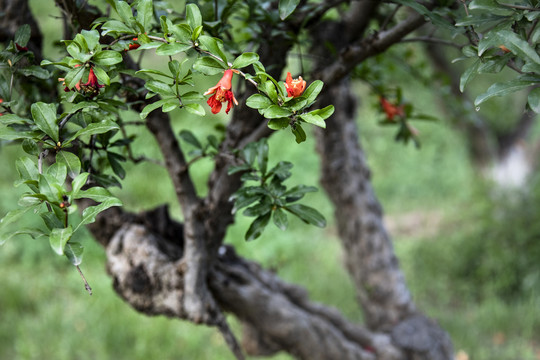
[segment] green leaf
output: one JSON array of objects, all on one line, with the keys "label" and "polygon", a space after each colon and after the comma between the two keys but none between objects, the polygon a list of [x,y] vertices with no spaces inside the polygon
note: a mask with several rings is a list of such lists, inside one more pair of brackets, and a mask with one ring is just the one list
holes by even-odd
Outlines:
[{"label": "green leaf", "polygon": [[222,49],[222,44],[221,40],[218,39],[210,36],[209,36],[204,35],[200,36],[198,40],[202,44],[204,48],[213,54],[219,56],[222,60],[226,68],[227,66],[228,68],[227,58],[225,54]]},{"label": "green leaf", "polygon": [[73,234],[73,230],[70,224],[67,228],[54,228],[51,232],[49,238],[51,248],[59,255],[64,255],[64,247],[69,240]]},{"label": "green leaf", "polygon": [[264,138],[258,142],[257,143],[257,162],[260,170],[263,176],[266,175],[268,159],[268,155],[269,147],[267,142]]},{"label": "green leaf", "polygon": [[100,48],[99,46],[99,42],[100,36],[98,31],[96,30],[83,30],[82,29],[81,34],[85,41],[89,50],[91,51],[95,51],[95,50]]},{"label": "green leaf", "polygon": [[478,96],[475,101],[475,106],[477,106],[489,99],[496,96],[503,96],[508,94],[514,92],[521,90],[530,86],[538,84],[538,81],[530,80],[526,80],[519,78],[507,82],[501,83],[496,83],[490,86],[486,92]]},{"label": "green leaf", "polygon": [[312,113],[308,113],[300,115],[299,114],[299,118],[300,118],[306,122],[318,126],[322,128],[325,128],[326,126],[325,122],[321,117],[317,115],[313,115]]},{"label": "green leaf", "polygon": [[72,195],[72,201],[79,198],[78,196],[81,188],[86,184],[89,175],[90,174],[85,172],[78,175],[73,179],[72,184],[71,197]]},{"label": "green leaf", "polygon": [[145,119],[148,115],[151,112],[159,108],[164,104],[171,98],[164,98],[166,99],[161,99],[144,107],[142,112],[140,113],[140,117],[141,119]]},{"label": "green leaf", "polygon": [[531,61],[540,66],[540,57],[534,48],[524,39],[514,32],[509,30],[500,30],[497,34],[500,40],[500,44],[505,46],[514,54],[523,59]]},{"label": "green leaf", "polygon": [[468,83],[478,74],[478,69],[481,64],[481,59],[477,59],[472,65],[468,67],[466,71],[461,75],[460,80],[460,91],[463,92]]},{"label": "green leaf", "polygon": [[8,126],[0,126],[0,139],[9,140],[9,141],[13,140],[26,139],[33,139],[38,136],[41,135],[41,132],[38,133],[34,131],[20,131]]},{"label": "green leaf", "polygon": [[199,8],[194,4],[190,4],[186,5],[186,18],[187,22],[191,27],[193,29],[197,28],[197,27],[202,25],[202,17]]},{"label": "green leaf", "polygon": [[278,97],[275,83],[271,80],[266,81],[262,83],[262,88],[267,95],[274,104],[278,104]]},{"label": "green leaf", "polygon": [[30,139],[24,139],[22,143],[22,147],[25,152],[30,155],[37,156],[35,157],[39,156],[40,150],[36,142]]},{"label": "green leaf", "polygon": [[203,149],[201,144],[191,131],[185,129],[180,131],[179,135],[182,140],[186,142],[199,149]]},{"label": "green leaf", "polygon": [[170,43],[160,45],[156,50],[156,54],[162,56],[168,56],[177,54],[177,53],[185,51],[193,47],[193,45],[192,44],[188,44],[176,42],[168,44]]},{"label": "green leaf", "polygon": [[84,247],[78,242],[73,242],[69,241],[65,244],[64,249],[64,254],[73,265],[77,266],[81,264],[83,255]]},{"label": "green leaf", "polygon": [[284,209],[290,212],[298,217],[306,223],[314,225],[321,228],[326,226],[326,221],[323,215],[319,213],[316,209],[305,205],[299,204],[293,204],[291,205],[287,205]]},{"label": "green leaf", "polygon": [[280,208],[276,208],[273,212],[273,221],[276,227],[277,227],[283,231],[287,230],[288,224],[288,219],[286,213]]},{"label": "green leaf", "polygon": [[97,202],[106,202],[104,201],[115,199],[115,198],[106,188],[96,186],[86,190],[78,191],[75,193],[73,193],[73,199],[77,199],[86,198],[91,199]]},{"label": "green leaf", "polygon": [[50,176],[56,180],[55,183],[58,184],[62,184],[65,182],[67,174],[67,168],[65,164],[60,162],[56,162],[47,168],[46,175]]},{"label": "green leaf", "polygon": [[31,35],[31,29],[29,25],[28,24],[24,24],[18,28],[14,36],[14,42],[19,45],[23,47],[27,45]]},{"label": "green leaf", "polygon": [[13,124],[27,124],[31,122],[29,119],[24,118],[17,116],[19,115],[11,114],[4,114],[1,119],[1,123],[6,125]]},{"label": "green leaf", "polygon": [[184,109],[193,114],[199,116],[204,116],[206,113],[202,105],[200,104],[184,104],[183,107]]},{"label": "green leaf", "polygon": [[261,94],[252,94],[246,101],[246,105],[251,108],[258,109],[265,109],[269,107],[274,104],[273,103],[268,97]]},{"label": "green leaf", "polygon": [[288,127],[290,122],[289,118],[276,118],[272,119],[269,119],[268,123],[267,124],[268,127],[273,130],[279,130]]},{"label": "green leaf", "polygon": [[150,24],[152,20],[153,12],[153,4],[152,0],[139,0],[137,7],[137,20],[143,27],[146,33],[150,30]]},{"label": "green leaf", "polygon": [[95,206],[91,206],[85,209],[82,214],[82,222],[77,225],[76,230],[83,225],[89,224],[94,222],[97,215],[103,211],[111,207],[116,206],[122,206],[122,202],[116,198],[111,198],[106,200],[100,204]]},{"label": "green leaf", "polygon": [[94,73],[99,81],[107,85],[108,87],[110,84],[110,78],[106,71],[101,68],[102,67],[94,67],[93,69]]},{"label": "green leaf", "polygon": [[329,105],[321,109],[315,110],[310,112],[309,114],[316,115],[320,117],[324,120],[328,118],[334,113],[335,109],[333,105]]},{"label": "green leaf", "polygon": [[301,0],[280,0],[279,3],[279,13],[281,20],[285,20],[296,8]]},{"label": "green leaf", "polygon": [[303,142],[306,141],[307,138],[305,133],[303,129],[300,124],[295,124],[292,128],[291,126],[292,132],[295,135],[296,141],[298,144]]},{"label": "green leaf", "polygon": [[251,241],[257,238],[261,235],[268,223],[271,217],[271,211],[266,214],[258,217],[252,222],[245,235],[245,240],[247,241]]},{"label": "green leaf", "polygon": [[59,138],[56,112],[56,108],[55,104],[47,104],[42,102],[38,102],[31,105],[31,112],[35,122],[39,129],[49,136],[55,143],[58,142]]},{"label": "green leaf", "polygon": [[43,236],[47,236],[48,234],[39,229],[34,229],[26,228],[28,229],[24,229],[13,232],[10,232],[6,234],[1,234],[0,237],[0,245],[14,237],[20,235],[28,235],[32,237],[34,239],[36,239]]},{"label": "green leaf", "polygon": [[248,52],[242,54],[235,59],[232,65],[232,68],[236,69],[240,69],[250,65],[259,60],[259,58],[258,54],[252,52]]},{"label": "green leaf", "polygon": [[147,74],[153,74],[163,76],[172,79],[174,79],[174,77],[161,71],[154,69],[141,69],[134,74],[138,75],[142,73],[143,74],[149,73]]},{"label": "green leaf", "polygon": [[192,40],[192,30],[189,25],[185,24],[172,25],[172,22],[170,26],[169,25],[169,30],[173,33],[177,40],[178,41],[185,43],[190,43]]},{"label": "green leaf", "polygon": [[27,156],[23,156],[16,160],[16,167],[21,179],[26,180],[37,180],[39,176],[39,172],[37,167],[34,161]]},{"label": "green leaf", "polygon": [[535,88],[529,93],[528,98],[528,103],[530,107],[534,112],[539,113],[540,113],[540,88]]},{"label": "green leaf", "polygon": [[0,220],[0,229],[5,227],[10,224],[15,222],[19,219],[30,210],[37,208],[34,206],[27,206],[29,207],[25,207],[16,209],[10,211],[1,219]]},{"label": "green leaf", "polygon": [[68,72],[65,77],[65,81],[67,88],[71,89],[75,88],[77,84],[81,79],[85,71],[85,67],[84,66],[80,66],[76,68],[69,71]]},{"label": "green leaf", "polygon": [[114,130],[118,130],[119,126],[115,123],[110,120],[103,120],[97,123],[92,123],[76,132],[67,142],[70,142],[77,138],[84,136],[90,135],[101,134]]},{"label": "green leaf", "polygon": [[316,187],[312,186],[300,185],[298,185],[286,191],[283,195],[288,203],[297,201],[304,197],[305,194],[308,193],[313,192],[317,192],[318,190]]},{"label": "green leaf", "polygon": [[175,95],[174,91],[172,90],[170,85],[158,80],[152,80],[145,83],[145,88],[154,93],[159,94],[163,96],[168,96]]},{"label": "green leaf", "polygon": [[47,212],[43,213],[40,213],[40,215],[48,229],[52,230],[56,228],[63,228],[63,224],[61,220],[52,212]]},{"label": "green leaf", "polygon": [[315,80],[315,81],[311,83],[301,96],[307,100],[308,105],[309,105],[315,101],[317,96],[321,91],[323,87],[323,82],[319,80]]},{"label": "green leaf", "polygon": [[285,108],[281,107],[277,105],[272,105],[270,106],[264,110],[263,114],[265,118],[269,119],[276,118],[281,118],[290,116],[292,113],[291,111]]},{"label": "green leaf", "polygon": [[223,71],[227,68],[226,64],[211,57],[207,56],[203,56],[198,58],[193,65],[193,68],[198,71],[205,75],[214,75],[219,73],[223,73]]},{"label": "green leaf", "polygon": [[124,179],[126,173],[124,167],[123,169],[122,162],[126,161],[124,157],[116,153],[108,151],[107,154],[107,158],[111,167],[113,171],[119,178]]},{"label": "green leaf", "polygon": [[56,156],[56,162],[59,163],[64,164],[70,177],[75,177],[80,173],[81,167],[81,163],[79,158],[74,154],[70,152],[66,151],[59,151]]},{"label": "green leaf", "polygon": [[61,192],[58,187],[60,187],[55,178],[47,174],[40,174],[38,182],[39,184],[39,192],[47,198],[49,202],[57,202],[61,200]]},{"label": "green leaf", "polygon": [[244,216],[253,217],[260,216],[264,215],[268,213],[272,210],[272,204],[265,202],[260,202],[250,207],[245,210],[244,210],[243,214]]},{"label": "green leaf", "polygon": [[103,35],[107,35],[111,32],[124,33],[130,34],[128,33],[134,33],[133,29],[122,22],[117,20],[109,20],[102,25],[103,33]]},{"label": "green leaf", "polygon": [[126,24],[130,24],[133,18],[133,13],[131,8],[129,4],[128,4],[124,1],[117,1],[116,4],[116,10],[122,21]]},{"label": "green leaf", "polygon": [[19,69],[16,71],[26,77],[31,76],[44,80],[50,78],[51,74],[50,72],[36,65],[32,65],[27,67]]}]

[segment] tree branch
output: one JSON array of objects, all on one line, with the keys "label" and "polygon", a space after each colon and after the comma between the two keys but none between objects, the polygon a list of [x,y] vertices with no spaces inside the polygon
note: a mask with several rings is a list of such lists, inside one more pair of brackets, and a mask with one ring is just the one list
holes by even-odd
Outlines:
[{"label": "tree branch", "polygon": [[324,68],[314,75],[314,78],[320,79],[328,86],[338,82],[350,73],[352,69],[366,59],[381,53],[394,44],[398,42],[408,34],[425,24],[426,20],[422,15],[413,12],[409,17],[388,30],[379,33],[371,38],[363,39],[357,43],[353,43],[342,51],[338,59],[332,64]]}]

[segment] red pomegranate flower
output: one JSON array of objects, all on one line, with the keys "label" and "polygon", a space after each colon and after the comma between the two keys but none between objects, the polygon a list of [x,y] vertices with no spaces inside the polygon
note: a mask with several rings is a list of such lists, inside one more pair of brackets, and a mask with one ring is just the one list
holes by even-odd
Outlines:
[{"label": "red pomegranate flower", "polygon": [[385,98],[381,96],[380,99],[380,103],[382,108],[385,113],[388,120],[393,121],[395,116],[405,117],[404,105],[397,106],[393,104],[392,104]]},{"label": "red pomegranate flower", "polygon": [[234,104],[239,105],[231,89],[232,87],[232,80],[233,72],[237,72],[233,69],[229,69],[225,70],[224,74],[220,81],[214,86],[209,89],[203,95],[208,95],[213,94],[207,101],[207,103],[211,108],[212,113],[215,114],[219,113],[222,107],[222,102],[228,102],[227,107],[225,111],[227,115]]},{"label": "red pomegranate flower", "polygon": [[298,79],[293,79],[291,74],[289,71],[286,78],[285,85],[287,91],[288,97],[297,97],[301,95],[305,89],[306,87],[306,81],[304,81],[300,75]]}]

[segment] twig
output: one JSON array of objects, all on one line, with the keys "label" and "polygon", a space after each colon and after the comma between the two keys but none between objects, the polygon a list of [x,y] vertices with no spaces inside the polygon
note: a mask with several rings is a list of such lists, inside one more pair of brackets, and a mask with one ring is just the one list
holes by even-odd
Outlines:
[{"label": "twig", "polygon": [[242,351],[240,346],[234,334],[230,328],[223,314],[218,321],[217,326],[223,337],[226,343],[231,351],[235,356],[237,360],[244,360],[245,358]]},{"label": "twig", "polygon": [[90,294],[88,295],[92,295],[92,289],[86,279],[79,266],[77,265],[75,265],[75,266],[84,282],[86,291]]}]

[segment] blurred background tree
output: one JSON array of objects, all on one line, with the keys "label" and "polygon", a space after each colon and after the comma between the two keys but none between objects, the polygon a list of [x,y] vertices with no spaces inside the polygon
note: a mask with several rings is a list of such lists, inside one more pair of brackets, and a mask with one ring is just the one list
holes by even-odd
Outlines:
[{"label": "blurred background tree", "polygon": [[[33,2],[0,0],[2,53],[2,157],[6,159],[5,184],[16,180],[15,158],[31,155],[39,171],[37,185],[22,173],[28,162],[19,162],[16,169],[24,182],[41,189],[30,204],[27,194],[6,192],[1,204],[9,213],[3,221],[3,242],[28,225],[37,241],[11,239],[3,246],[1,275],[7,288],[0,298],[2,313],[2,358],[244,358],[243,353],[287,358],[400,359],[404,358],[449,359],[455,357],[447,330],[457,347],[456,358],[538,358],[537,318],[539,274],[538,261],[536,162],[538,95],[537,2],[504,4],[496,1],[453,2],[375,1],[200,1],[196,2],[96,1]],[[240,76],[234,75],[237,104],[228,117],[196,117],[205,113],[202,95],[226,68],[243,68]],[[18,213],[14,204],[31,205],[68,221],[66,206],[75,209],[77,184],[103,211],[92,224],[94,211],[85,210],[79,220],[73,209],[69,226],[51,226],[52,219],[28,216],[6,225]],[[42,232],[47,235],[54,250],[80,266],[83,242],[87,250],[83,267],[99,301],[81,298],[73,272],[44,252]],[[108,284],[99,264],[105,262],[117,294],[138,311],[147,315],[164,315],[218,328],[219,333],[161,319],[147,319],[125,310],[113,296],[106,298]],[[70,169],[71,182],[57,202],[46,196],[42,171],[61,173],[54,160]],[[312,210],[292,203],[314,189],[300,186],[285,194],[281,182],[291,175],[290,183],[313,185],[317,175],[326,192],[306,197]],[[257,197],[261,190],[237,192],[245,181],[265,182],[275,164],[274,177],[266,189],[274,195]],[[307,81],[306,93],[288,93],[284,80],[288,72]],[[106,251],[100,250],[80,231],[67,235],[81,220]],[[321,227],[329,219],[326,231],[307,229],[301,222],[282,216],[284,212]],[[45,102],[60,105],[54,119],[47,121]],[[243,213],[256,219],[233,214],[241,201],[253,205]],[[325,83],[312,109],[310,95],[319,87],[318,79]],[[376,192],[390,214],[386,227]],[[84,50],[93,40],[98,31],[99,51]],[[76,155],[80,163],[69,155],[45,157],[45,151]],[[96,204],[82,198],[76,205],[82,209]],[[496,80],[475,75],[497,72]],[[261,237],[256,243],[244,243],[245,238]],[[110,190],[85,190],[97,184]],[[194,85],[195,93],[178,87]],[[161,95],[157,103],[147,93]],[[391,243],[388,227],[398,241]],[[364,153],[370,154],[370,170]]]}]

